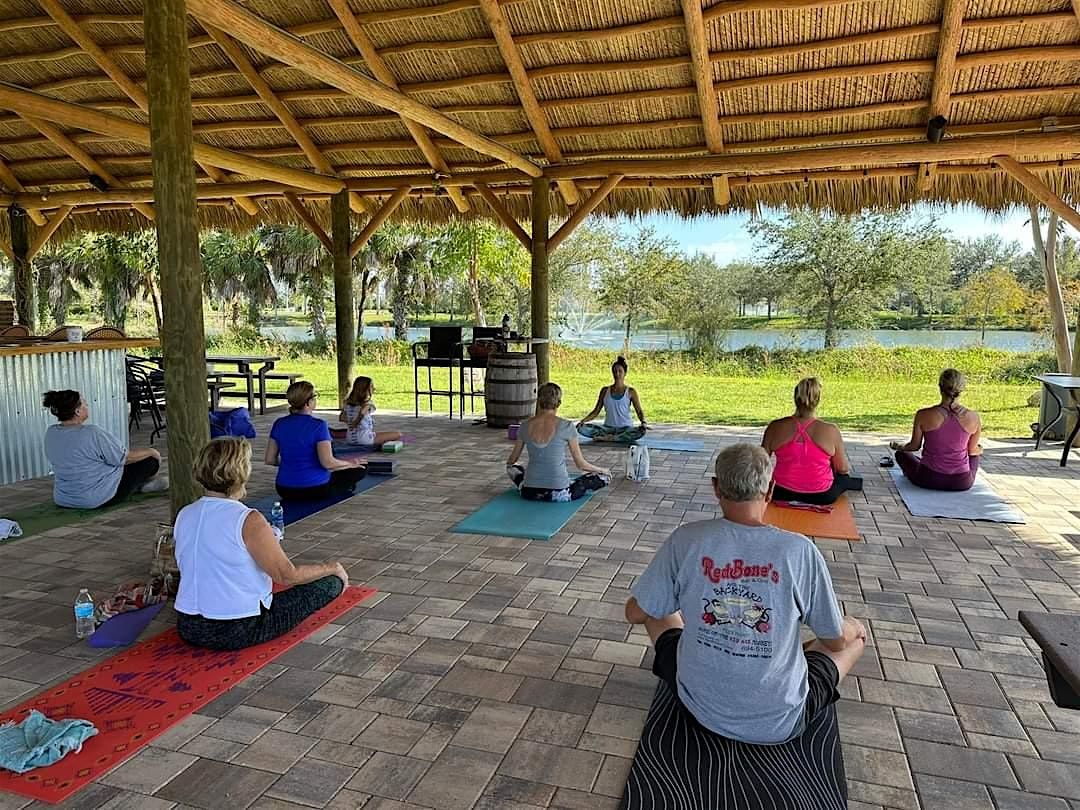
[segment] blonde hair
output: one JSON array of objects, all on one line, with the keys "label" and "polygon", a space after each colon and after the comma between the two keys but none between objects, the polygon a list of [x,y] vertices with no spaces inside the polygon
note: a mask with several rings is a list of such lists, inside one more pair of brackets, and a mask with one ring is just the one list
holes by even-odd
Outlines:
[{"label": "blonde hair", "polygon": [[310,382],[304,381],[298,381],[291,384],[287,389],[286,396],[290,409],[290,413],[296,413],[302,410],[315,396],[315,391],[314,387]]},{"label": "blonde hair", "polygon": [[748,443],[739,443],[726,448],[719,453],[715,465],[715,481],[718,494],[724,499],[735,502],[749,502],[763,497],[768,493],[774,469],[774,458],[760,446]]},{"label": "blonde hair", "polygon": [[537,399],[537,410],[555,410],[561,405],[562,399],[562,390],[560,386],[555,383],[549,382],[539,387]]},{"label": "blonde hair", "polygon": [[955,401],[966,388],[966,380],[963,374],[958,370],[951,368],[947,368],[940,373],[938,384],[940,393],[944,398],[948,398],[951,401]]},{"label": "blonde hair", "polygon": [[803,413],[808,413],[816,410],[820,402],[822,387],[820,381],[815,377],[809,377],[799,381],[794,390],[794,401],[797,411]]},{"label": "blonde hair", "polygon": [[243,438],[227,436],[214,439],[204,446],[197,456],[194,466],[194,477],[204,488],[212,492],[229,495],[242,494],[251,473],[252,448],[248,441]]}]

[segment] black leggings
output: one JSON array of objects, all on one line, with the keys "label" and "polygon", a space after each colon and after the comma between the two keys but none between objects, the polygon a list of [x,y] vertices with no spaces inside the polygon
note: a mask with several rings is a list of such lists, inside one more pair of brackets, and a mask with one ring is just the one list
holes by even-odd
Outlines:
[{"label": "black leggings", "polygon": [[137,491],[158,473],[160,466],[159,459],[152,457],[148,457],[136,462],[129,463],[124,466],[122,476],[114,496],[102,506],[112,506],[122,501]]},{"label": "black leggings", "polygon": [[833,483],[829,489],[819,493],[800,493],[774,484],[772,495],[772,501],[794,501],[816,505],[829,505],[835,502],[841,494],[847,491],[862,491],[864,479],[834,472]]},{"label": "black leggings", "polygon": [[366,467],[355,467],[336,470],[331,472],[330,480],[326,483],[315,487],[290,487],[277,484],[276,491],[283,500],[305,501],[323,500],[334,495],[351,492],[359,481],[366,476]]},{"label": "black leggings", "polygon": [[229,651],[242,649],[272,640],[290,631],[313,613],[329,604],[343,592],[343,584],[339,577],[332,575],[274,594],[270,608],[261,608],[261,615],[231,620],[214,620],[177,612],[177,630],[182,639],[193,646]]},{"label": "black leggings", "polygon": [[543,488],[527,487],[521,486],[525,476],[525,468],[518,463],[507,469],[511,479],[523,498],[527,500],[553,502],[561,502],[572,501],[580,499],[590,492],[607,487],[608,479],[602,476],[592,473],[584,474],[571,481],[566,489],[558,490]]}]

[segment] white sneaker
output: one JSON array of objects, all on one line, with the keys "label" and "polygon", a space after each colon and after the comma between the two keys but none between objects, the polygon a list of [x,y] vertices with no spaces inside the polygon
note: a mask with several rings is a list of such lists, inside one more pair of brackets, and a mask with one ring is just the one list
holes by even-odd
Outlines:
[{"label": "white sneaker", "polygon": [[148,481],[139,488],[139,493],[149,493],[162,492],[168,490],[169,486],[169,479],[167,475],[158,475]]}]

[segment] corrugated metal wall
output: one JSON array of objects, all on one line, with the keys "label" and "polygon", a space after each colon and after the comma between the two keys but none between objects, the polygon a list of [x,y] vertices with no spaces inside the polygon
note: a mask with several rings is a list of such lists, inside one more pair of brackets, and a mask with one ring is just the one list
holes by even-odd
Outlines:
[{"label": "corrugated metal wall", "polygon": [[48,426],[57,420],[41,405],[42,395],[47,390],[73,389],[80,391],[90,410],[90,420],[127,444],[128,407],[126,398],[125,352],[117,348],[24,355],[0,355],[0,485],[48,474],[51,470],[44,453],[44,435]]}]

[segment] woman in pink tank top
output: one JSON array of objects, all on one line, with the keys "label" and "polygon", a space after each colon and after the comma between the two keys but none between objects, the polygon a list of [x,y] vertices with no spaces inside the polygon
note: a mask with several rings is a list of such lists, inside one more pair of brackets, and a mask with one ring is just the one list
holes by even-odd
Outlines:
[{"label": "woman in pink tank top", "polygon": [[773,501],[795,501],[820,505],[832,504],[844,491],[862,489],[862,480],[851,476],[839,429],[835,425],[817,419],[815,414],[820,401],[821,385],[817,378],[807,378],[800,381],[794,391],[795,415],[772,421],[765,432],[761,445],[775,457]]},{"label": "woman in pink tank top", "polygon": [[[967,491],[973,484],[979,468],[981,423],[978,413],[958,404],[957,400],[965,388],[966,382],[962,374],[954,369],[945,369],[939,377],[940,404],[916,412],[911,440],[904,445],[894,442],[890,445],[896,452],[896,460],[904,474],[911,482],[922,488],[950,491]],[[921,449],[921,457],[914,454]]]}]

